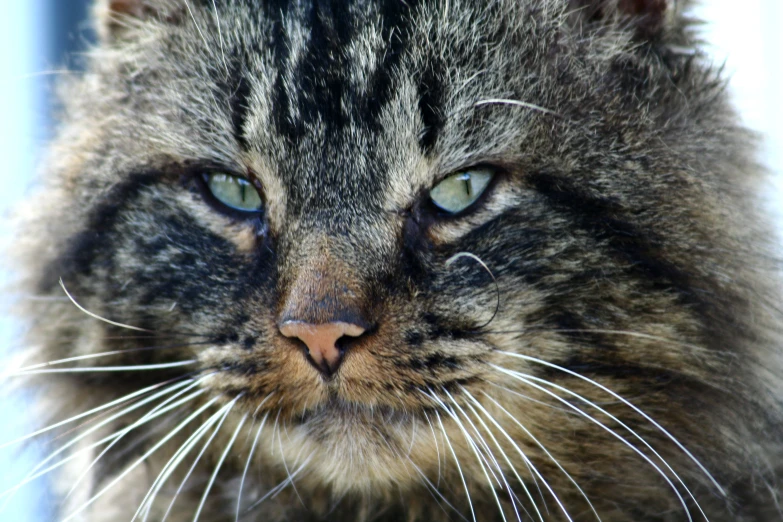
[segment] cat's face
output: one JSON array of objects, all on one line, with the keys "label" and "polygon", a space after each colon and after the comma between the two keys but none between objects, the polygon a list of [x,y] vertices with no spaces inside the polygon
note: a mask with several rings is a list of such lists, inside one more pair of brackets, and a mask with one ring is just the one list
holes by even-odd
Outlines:
[{"label": "cat's face", "polygon": [[[111,358],[115,365],[192,361],[169,373],[140,372],[111,382],[96,377],[97,386],[115,385],[125,392],[186,373],[219,404],[232,404],[230,426],[244,417],[268,422],[257,452],[271,465],[303,464],[302,481],[341,494],[396,487],[407,491],[449,476],[451,491],[499,489],[506,502],[545,475],[571,503],[565,511],[583,511],[609,483],[622,495],[645,495],[644,488],[659,488],[653,505],[683,510],[662,462],[652,465],[646,440],[698,489],[714,487],[692,457],[671,441],[677,436],[697,454],[702,448],[698,407],[706,417],[716,407],[702,391],[723,379],[721,339],[737,334],[707,323],[735,312],[724,304],[735,297],[715,275],[740,263],[714,254],[734,247],[734,225],[725,217],[742,207],[735,196],[721,191],[734,164],[726,136],[709,129],[729,126],[712,78],[683,56],[644,40],[670,16],[664,2],[639,3],[646,17],[637,32],[600,28],[610,16],[574,2],[534,1],[482,2],[242,2],[112,2],[122,21],[105,26],[104,42],[71,104],[72,122],[60,143],[66,158],[58,169],[53,247],[41,285],[50,290],[59,278],[82,307],[109,319],[145,330],[139,335],[72,313],[64,327],[79,340],[78,353],[129,350]],[[662,421],[671,436],[638,413],[637,407]],[[619,477],[633,477],[636,488],[618,484]],[[722,440],[703,453],[723,450]]]}]

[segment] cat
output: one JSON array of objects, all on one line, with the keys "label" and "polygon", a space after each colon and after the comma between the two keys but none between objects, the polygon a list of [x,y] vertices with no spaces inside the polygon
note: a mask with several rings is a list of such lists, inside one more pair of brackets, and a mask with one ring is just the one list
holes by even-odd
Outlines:
[{"label": "cat", "polygon": [[51,473],[61,499],[57,520],[366,521],[756,521],[781,520],[781,353],[780,270],[770,251],[770,224],[756,198],[765,174],[754,161],[754,137],[743,129],[727,99],[724,78],[703,57],[686,2],[661,0],[99,0],[94,10],[100,43],[89,53],[87,72],[64,81],[62,125],[50,153],[44,186],[26,205],[16,253],[27,274],[30,364],[15,371],[38,395],[51,455],[29,474]]}]

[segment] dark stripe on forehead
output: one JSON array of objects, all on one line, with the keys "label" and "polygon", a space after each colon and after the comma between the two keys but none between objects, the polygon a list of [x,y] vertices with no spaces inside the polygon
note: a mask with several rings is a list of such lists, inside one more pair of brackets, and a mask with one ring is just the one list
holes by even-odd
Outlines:
[{"label": "dark stripe on forehead", "polygon": [[271,9],[270,14],[272,21],[272,31],[271,44],[276,75],[271,95],[273,120],[276,129],[278,133],[293,140],[302,132],[296,123],[292,121],[289,94],[286,89],[286,73],[290,56],[290,40],[284,28],[287,11],[287,3],[285,8]]},{"label": "dark stripe on forehead", "polygon": [[443,64],[433,57],[425,68],[419,81],[418,93],[419,97],[418,106],[421,117],[425,127],[419,135],[419,145],[423,152],[428,153],[432,150],[437,140],[437,136],[445,121],[443,112],[444,96],[443,87],[441,82],[444,72]]},{"label": "dark stripe on forehead", "polygon": [[250,82],[237,70],[238,77],[236,86],[231,95],[230,100],[230,105],[233,134],[243,149],[248,150],[249,146],[244,131],[245,123],[246,123],[249,110],[249,99],[251,92]]},{"label": "dark stripe on forehead", "polygon": [[386,47],[382,50],[383,58],[380,64],[369,80],[368,96],[364,112],[365,122],[373,129],[378,126],[381,109],[388,103],[397,87],[395,83],[395,72],[399,71],[399,66],[411,35],[412,22],[411,15],[415,11],[418,1],[412,0],[407,2],[400,0],[388,0],[383,6],[381,13],[381,37]]},{"label": "dark stripe on forehead", "polygon": [[226,56],[228,67],[228,72],[225,76],[221,74],[216,85],[216,99],[227,100],[230,115],[233,136],[243,149],[247,150],[249,145],[244,134],[244,130],[250,108],[249,99],[251,92],[251,85],[248,79],[248,71],[237,55],[232,53]]},{"label": "dark stripe on forehead", "polygon": [[298,109],[304,123],[312,123],[319,120],[327,122],[332,129],[339,130],[347,125],[348,117],[343,102],[347,85],[345,50],[352,37],[353,30],[351,17],[348,11],[349,2],[345,0],[321,0],[313,3],[309,10],[307,23],[309,37],[308,46],[294,73],[290,90],[298,93]]},{"label": "dark stripe on forehead", "polygon": [[[388,0],[380,5],[381,38],[385,47],[378,51],[383,56],[376,70],[372,71],[366,85],[358,86],[365,94],[353,91],[350,76],[353,65],[348,60],[347,50],[353,40],[362,37],[363,26],[372,22],[369,7],[344,0],[314,0],[297,9],[289,7],[268,12],[273,24],[271,43],[277,73],[271,95],[275,127],[278,133],[295,142],[303,137],[308,125],[321,121],[337,132],[346,126],[351,119],[361,119],[360,125],[374,131],[378,130],[380,112],[393,96],[397,88],[396,79],[402,69],[400,65],[411,36],[412,26],[411,16],[416,6],[416,1]],[[440,102],[437,75],[430,69],[421,90],[424,98],[423,118],[428,129],[436,129],[441,122],[437,112]],[[295,54],[291,53],[293,35],[287,34],[288,25],[300,25],[307,36],[306,47]],[[431,146],[433,138],[429,133],[424,141]]]}]

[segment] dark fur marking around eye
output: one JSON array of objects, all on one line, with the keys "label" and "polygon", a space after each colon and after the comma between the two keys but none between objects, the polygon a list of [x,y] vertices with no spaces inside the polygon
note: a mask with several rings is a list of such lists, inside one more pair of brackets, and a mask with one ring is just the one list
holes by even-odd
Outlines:
[{"label": "dark fur marking around eye", "polygon": [[[179,210],[171,209],[170,213],[161,213],[158,217],[157,229],[163,232],[167,242],[167,249],[157,256],[149,258],[146,264],[135,268],[131,275],[136,286],[145,290],[138,297],[140,305],[148,305],[166,299],[177,299],[181,309],[194,311],[207,304],[218,305],[222,296],[214,295],[214,288],[210,289],[210,284],[214,285],[216,275],[225,280],[226,286],[235,276],[226,270],[216,272],[214,266],[237,266],[237,260],[233,253],[233,245],[224,238],[208,232],[197,225]],[[159,242],[159,237],[141,233],[133,236],[128,246],[133,252],[144,251],[148,242]],[[171,267],[188,267],[188,273]]]},{"label": "dark fur marking around eye", "polygon": [[144,188],[160,181],[163,176],[160,172],[133,173],[108,189],[88,216],[82,232],[75,234],[67,243],[68,247],[63,254],[56,258],[49,268],[43,272],[45,276],[39,281],[39,286],[42,291],[50,290],[57,286],[60,278],[67,278],[70,274],[89,275],[92,271],[96,260],[106,256],[101,251],[122,210],[136,200]]},{"label": "dark fur marking around eye", "polygon": [[[249,287],[259,291],[267,291],[274,282],[276,271],[270,269],[275,254],[272,249],[260,248],[250,257],[236,255],[234,245],[226,239],[199,226],[185,209],[168,204],[171,186],[181,179],[181,170],[176,168],[167,173],[158,172],[132,175],[106,191],[88,217],[84,229],[68,242],[72,247],[53,262],[45,272],[47,279],[39,284],[52,289],[61,276],[68,285],[88,284],[95,285],[103,284],[118,296],[133,296],[135,309],[127,312],[126,323],[153,330],[161,323],[157,313],[152,315],[145,311],[151,306],[176,306],[180,313],[194,313],[206,307],[219,307],[227,295],[242,294]],[[99,274],[121,271],[124,278],[100,282],[95,276],[95,267],[101,267]],[[130,257],[147,261],[117,269]],[[146,210],[150,206],[158,209],[155,220],[150,220]],[[130,225],[125,218],[136,214],[135,225]],[[251,267],[243,271],[242,266]]]}]

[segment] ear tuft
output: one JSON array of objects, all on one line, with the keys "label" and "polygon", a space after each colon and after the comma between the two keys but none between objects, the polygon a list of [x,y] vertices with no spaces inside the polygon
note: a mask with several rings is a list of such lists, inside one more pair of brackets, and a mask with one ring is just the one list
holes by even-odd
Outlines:
[{"label": "ear tuft", "polygon": [[668,30],[674,26],[680,1],[676,0],[575,0],[576,6],[583,20],[604,25],[613,23],[632,28],[638,40],[657,40],[665,37]]},{"label": "ear tuft", "polygon": [[648,39],[660,34],[665,28],[674,10],[674,0],[618,0],[618,9],[621,15],[632,21],[637,30],[638,36]]},{"label": "ear tuft", "polygon": [[96,7],[96,17],[98,21],[98,32],[102,41],[110,41],[121,39],[142,22],[149,20],[157,20],[172,23],[176,22],[179,10],[171,5],[170,0],[98,0]]},{"label": "ear tuft", "polygon": [[152,13],[152,8],[147,3],[142,0],[109,0],[107,8],[111,12],[117,14],[121,14],[138,18],[142,18]]}]

